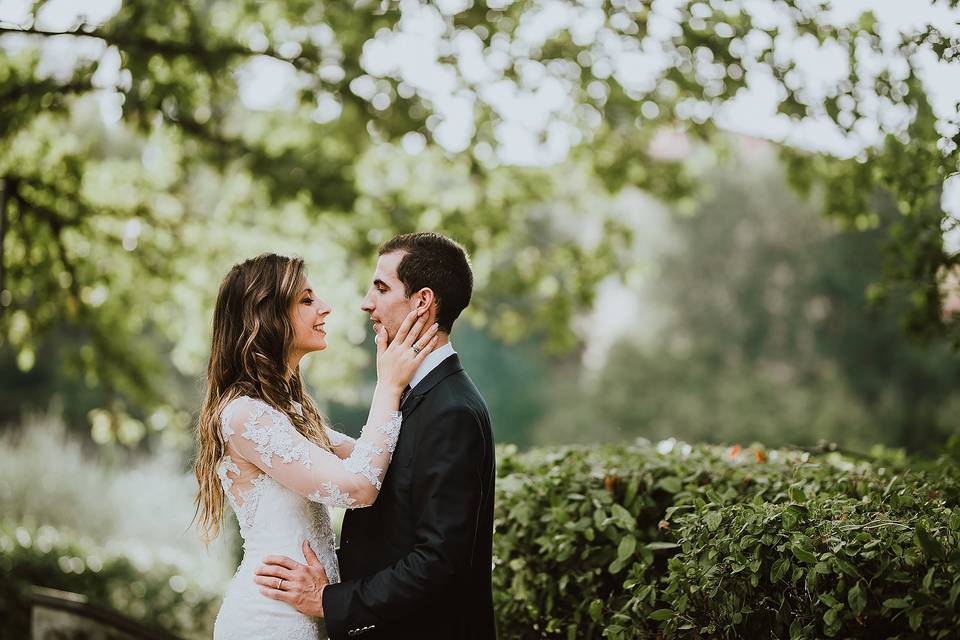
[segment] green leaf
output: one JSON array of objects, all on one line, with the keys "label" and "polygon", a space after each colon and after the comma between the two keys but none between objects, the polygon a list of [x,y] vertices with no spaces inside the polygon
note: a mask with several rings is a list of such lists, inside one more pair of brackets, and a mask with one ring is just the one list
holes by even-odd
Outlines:
[{"label": "green leaf", "polygon": [[935,565],[928,570],[928,571],[923,579],[922,584],[925,590],[930,590],[936,569]]},{"label": "green leaf", "polygon": [[589,613],[594,622],[600,622],[602,616],[603,604],[602,600],[598,599],[594,599],[589,606]]},{"label": "green leaf", "polygon": [[612,507],[612,512],[611,514],[617,524],[622,528],[628,530],[633,530],[636,526],[636,518],[625,508],[621,505],[615,503]]},{"label": "green leaf", "polygon": [[960,594],[960,581],[956,581],[951,588],[948,603],[951,608],[954,607]]},{"label": "green leaf", "polygon": [[785,531],[792,531],[796,529],[798,524],[798,519],[795,513],[789,510],[784,510],[781,516],[782,526]]},{"label": "green leaf", "polygon": [[876,16],[873,11],[864,11],[860,16],[859,21],[859,25],[862,30],[872,33],[875,33],[878,22]]},{"label": "green leaf", "polygon": [[837,622],[839,611],[837,608],[831,608],[826,611],[823,617],[824,622],[828,625],[833,625]]},{"label": "green leaf", "polygon": [[645,545],[645,548],[652,551],[662,550],[679,548],[681,545],[677,543],[662,541],[655,541]]},{"label": "green leaf", "polygon": [[817,562],[817,557],[811,552],[803,548],[799,545],[796,544],[791,546],[791,550],[795,557],[802,562],[810,564],[813,564]]},{"label": "green leaf", "polygon": [[941,543],[928,532],[922,525],[918,525],[915,531],[915,541],[923,550],[926,555],[932,558],[943,560],[947,556],[944,548]]},{"label": "green leaf", "polygon": [[805,628],[804,624],[799,617],[790,624],[789,632],[791,640],[798,640],[804,637]]},{"label": "green leaf", "polygon": [[657,482],[657,486],[672,494],[679,493],[682,489],[682,482],[680,478],[675,476],[667,476],[662,478]]},{"label": "green leaf", "polygon": [[788,492],[789,496],[792,501],[801,503],[806,501],[806,496],[802,488],[798,485],[794,485],[788,488]]},{"label": "green leaf", "polygon": [[790,563],[789,559],[785,557],[782,557],[776,561],[775,561],[771,569],[770,577],[771,581],[775,583],[780,581],[786,574],[790,567]]},{"label": "green leaf", "polygon": [[594,524],[597,530],[603,531],[606,525],[607,515],[603,508],[598,508],[593,512]]},{"label": "green leaf", "polygon": [[883,607],[889,609],[902,609],[907,608],[911,605],[907,600],[899,598],[890,598],[883,601]]},{"label": "green leaf", "polygon": [[820,595],[818,599],[827,605],[831,608],[835,608],[841,606],[840,601],[834,596],[830,593],[825,593]]},{"label": "green leaf", "polygon": [[855,615],[861,615],[865,608],[867,603],[867,596],[860,583],[858,581],[848,593],[848,604]]},{"label": "green leaf", "polygon": [[664,608],[662,609],[658,609],[649,614],[648,618],[654,620],[658,621],[662,621],[670,619],[674,616],[674,612],[672,609]]},{"label": "green leaf", "polygon": [[624,636],[623,627],[620,625],[613,624],[615,625],[610,625],[604,628],[603,633],[603,637],[612,640],[623,640]]},{"label": "green leaf", "polygon": [[851,563],[835,556],[832,561],[841,572],[850,577],[857,578],[861,577],[860,573],[856,569]]},{"label": "green leaf", "polygon": [[960,509],[955,509],[951,516],[950,521],[950,528],[956,532],[960,532]]},{"label": "green leaf", "polygon": [[628,484],[624,499],[625,504],[631,505],[635,499],[639,490],[640,478],[635,475]]},{"label": "green leaf", "polygon": [[710,531],[716,531],[719,527],[722,521],[722,514],[718,511],[712,511],[707,513],[704,519],[707,526]]},{"label": "green leaf", "polygon": [[617,555],[617,561],[622,564],[624,563],[632,557],[637,547],[637,539],[632,535],[626,535],[621,541],[618,546]]},{"label": "green leaf", "polygon": [[923,614],[922,610],[918,609],[913,609],[907,613],[908,622],[911,630],[916,631],[920,628],[923,618]]}]

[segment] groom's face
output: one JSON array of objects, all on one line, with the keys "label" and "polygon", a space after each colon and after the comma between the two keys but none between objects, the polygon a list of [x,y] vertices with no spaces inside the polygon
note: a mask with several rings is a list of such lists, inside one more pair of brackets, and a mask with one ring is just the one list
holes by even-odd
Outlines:
[{"label": "groom's face", "polygon": [[381,325],[386,329],[390,342],[394,337],[399,327],[407,315],[415,306],[413,299],[406,297],[404,284],[398,279],[397,270],[405,252],[399,251],[379,256],[372,282],[360,307],[370,315],[374,331],[378,331]]}]

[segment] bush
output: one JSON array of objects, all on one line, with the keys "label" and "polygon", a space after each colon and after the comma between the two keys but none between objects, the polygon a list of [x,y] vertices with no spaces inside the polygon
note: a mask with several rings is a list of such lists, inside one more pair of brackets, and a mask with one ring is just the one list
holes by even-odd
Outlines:
[{"label": "bush", "polygon": [[[921,464],[895,452],[879,450],[865,460],[836,453],[692,446],[670,440],[653,445],[553,448],[520,453],[510,446],[498,451],[494,592],[501,638],[676,638],[953,637],[959,622],[960,568],[960,438],[956,439],[953,459]],[[195,536],[182,530],[189,518],[189,481],[169,462],[108,468],[66,445],[58,458],[71,472],[48,465],[63,437],[28,430],[20,441],[1,440],[0,508],[9,521],[0,525],[0,614],[5,637],[27,637],[29,585],[34,584],[83,593],[93,602],[186,637],[208,637],[226,579],[219,575],[223,567],[235,568],[235,561],[210,558],[194,550]],[[138,496],[162,494],[163,513],[151,518]],[[91,538],[70,533],[75,525]]]},{"label": "bush", "polygon": [[144,623],[160,627],[185,637],[209,638],[221,594],[237,566],[238,538],[235,518],[227,517],[227,535],[206,549],[200,540],[199,533],[190,526],[196,482],[184,464],[168,451],[151,457],[109,449],[94,450],[69,433],[55,416],[40,416],[27,420],[21,428],[0,433],[0,574],[6,577],[0,589],[1,638],[28,638],[29,588],[32,584],[76,592]]},{"label": "bush", "polygon": [[501,450],[496,514],[494,593],[501,638],[681,638],[952,637],[960,620],[956,607],[960,586],[960,519],[958,474],[950,462],[911,468],[905,458],[880,452],[874,460],[858,460],[835,453],[691,446],[669,440],[656,445],[598,448],[570,447],[519,454],[510,447]]},{"label": "bush", "polygon": [[104,447],[98,448],[67,432],[61,420],[54,416],[35,416],[19,427],[0,433],[0,513],[3,519],[16,522],[30,529],[45,525],[89,537],[99,546],[116,546],[131,541],[143,547],[158,550],[177,565],[197,567],[193,577],[209,589],[222,588],[232,576],[239,562],[240,542],[236,518],[227,517],[225,535],[208,548],[203,545],[198,529],[189,527],[193,516],[196,482],[187,462],[171,451],[161,451],[152,455]]},{"label": "bush", "polygon": [[106,606],[146,624],[164,629],[185,638],[210,638],[220,596],[206,591],[189,578],[182,567],[156,559],[144,548],[107,549],[98,547],[86,539],[46,526],[35,529],[7,524],[0,525],[0,575],[6,576],[0,584],[0,617],[3,621],[3,638],[29,638],[29,601],[31,584],[84,594],[93,603]]}]

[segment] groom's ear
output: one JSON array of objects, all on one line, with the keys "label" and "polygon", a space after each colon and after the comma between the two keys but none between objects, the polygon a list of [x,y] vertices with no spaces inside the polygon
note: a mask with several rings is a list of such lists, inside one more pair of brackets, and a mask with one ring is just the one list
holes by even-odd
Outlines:
[{"label": "groom's ear", "polygon": [[425,308],[429,309],[434,305],[435,299],[434,292],[429,288],[423,288],[415,293],[414,297],[416,301],[416,308]]}]

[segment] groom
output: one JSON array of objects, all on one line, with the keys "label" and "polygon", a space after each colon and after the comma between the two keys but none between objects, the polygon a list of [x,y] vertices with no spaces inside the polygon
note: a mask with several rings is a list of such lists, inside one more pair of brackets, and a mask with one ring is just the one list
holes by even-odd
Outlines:
[{"label": "groom", "polygon": [[[383,325],[391,340],[408,312],[417,307],[429,308],[427,323],[438,322],[441,339],[417,371],[400,403],[403,421],[400,437],[376,503],[369,508],[348,511],[343,522],[339,558],[342,583],[329,585],[321,564],[305,542],[306,566],[295,562],[298,579],[289,584],[308,584],[308,588],[276,592],[303,614],[324,618],[331,639],[487,640],[495,638],[491,585],[494,477],[494,452],[490,419],[484,400],[464,370],[448,338],[453,324],[471,299],[473,277],[465,251],[458,243],[437,233],[418,233],[397,236],[381,247],[373,281],[362,304],[377,331]],[[260,574],[270,575],[270,558]],[[294,561],[283,558],[286,567]]]}]

